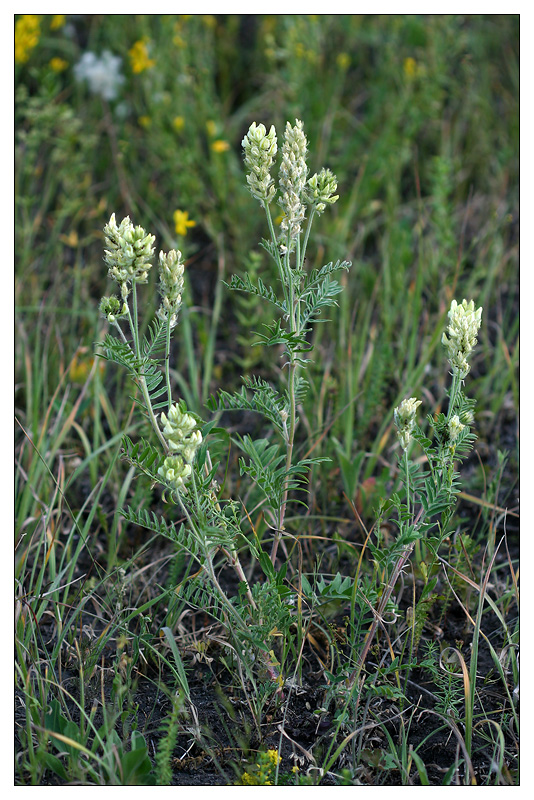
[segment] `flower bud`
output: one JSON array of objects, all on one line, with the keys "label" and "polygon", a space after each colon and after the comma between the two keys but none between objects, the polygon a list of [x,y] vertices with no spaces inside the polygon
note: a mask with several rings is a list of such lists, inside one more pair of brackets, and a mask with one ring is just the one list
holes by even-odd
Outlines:
[{"label": "flower bud", "polygon": [[158,474],[169,484],[175,489],[180,488],[191,475],[192,469],[191,464],[185,463],[181,456],[170,456],[165,459],[163,466],[158,469]]},{"label": "flower bud", "polygon": [[115,295],[101,298],[99,309],[102,315],[106,318],[109,323],[114,323],[118,317],[125,315],[128,311],[126,304],[122,304]]},{"label": "flower bud", "polygon": [[318,213],[322,213],[327,204],[334,204],[340,196],[334,194],[337,188],[337,178],[329,169],[323,168],[319,174],[315,174],[307,181],[306,198],[308,203],[315,206]]},{"label": "flower bud", "polygon": [[177,321],[177,317],[182,301],[182,295],[184,288],[184,265],[182,261],[182,255],[180,251],[172,250],[166,255],[162,250],[159,255],[159,275],[160,279],[159,288],[159,292],[162,298],[162,302],[157,312],[157,316],[164,321],[169,321],[171,328],[174,327]]}]

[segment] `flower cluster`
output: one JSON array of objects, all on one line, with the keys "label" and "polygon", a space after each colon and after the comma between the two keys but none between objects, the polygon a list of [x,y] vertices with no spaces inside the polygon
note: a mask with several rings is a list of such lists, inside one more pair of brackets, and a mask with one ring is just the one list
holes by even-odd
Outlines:
[{"label": "flower cluster", "polygon": [[[283,253],[292,248],[294,243],[301,231],[302,223],[305,219],[306,205],[310,205],[319,214],[323,212],[327,204],[334,204],[339,196],[335,194],[337,187],[337,178],[330,170],[325,168],[307,180],[308,169],[306,161],[307,153],[307,141],[301,120],[296,119],[294,127],[287,121],[284,136],[279,177],[279,203],[283,213],[280,221],[282,234],[280,246]],[[247,181],[251,192],[265,207],[274,199],[276,188],[270,173],[277,151],[277,135],[273,125],[268,134],[265,125],[253,122],[242,142],[244,150],[244,161],[249,170]]]},{"label": "flower cluster", "polygon": [[467,358],[477,342],[477,337],[481,322],[482,306],[475,310],[474,300],[468,302],[464,299],[460,305],[453,299],[448,313],[449,321],[448,331],[442,335],[442,343],[446,347],[449,361],[453,370],[461,379],[465,378],[470,369]]},{"label": "flower cluster", "polygon": [[319,174],[315,174],[307,181],[306,199],[309,204],[315,206],[316,210],[319,214],[323,212],[327,204],[334,204],[340,196],[334,194],[337,188],[337,178],[329,169],[323,168]]},{"label": "flower cluster", "polygon": [[276,749],[270,749],[265,752],[259,751],[257,763],[250,765],[242,775],[240,781],[241,785],[273,785],[273,779],[275,775],[276,768],[282,759]]},{"label": "flower cluster", "polygon": [[104,229],[106,247],[104,259],[109,268],[109,275],[120,286],[123,300],[127,298],[130,290],[128,286],[129,282],[143,283],[147,281],[148,272],[152,266],[150,262],[154,252],[153,242],[155,238],[152,234],[147,234],[141,226],[134,227],[129,218],[125,217],[118,227],[113,213],[109,222]]},{"label": "flower cluster", "polygon": [[242,141],[242,145],[244,149],[244,162],[250,171],[246,178],[252,195],[259,200],[265,206],[269,204],[274,197],[276,190],[270,174],[270,170],[277,152],[277,141],[275,129],[272,125],[268,134],[263,124],[257,125],[254,121]]},{"label": "flower cluster", "polygon": [[146,70],[151,68],[156,64],[155,60],[149,58],[148,45],[148,40],[146,36],[144,38],[134,43],[134,44],[128,52],[133,73],[138,74]]},{"label": "flower cluster", "polygon": [[156,314],[161,320],[169,322],[171,328],[175,326],[177,321],[177,315],[182,302],[182,296],[184,285],[184,265],[182,261],[182,255],[180,251],[172,250],[166,255],[162,250],[159,255],[159,275],[160,279],[159,288],[159,292],[162,298],[162,302]]},{"label": "flower cluster", "polygon": [[107,49],[100,57],[89,51],[83,54],[82,58],[74,67],[75,78],[79,82],[87,81],[91,92],[107,100],[112,100],[116,98],[119,88],[125,80],[124,76],[120,73],[121,57],[112,55]]},{"label": "flower cluster", "polygon": [[29,60],[32,50],[37,46],[40,36],[40,19],[39,15],[23,14],[17,21],[15,25],[15,62],[20,64],[25,63]]},{"label": "flower cluster", "polygon": [[170,456],[164,459],[163,466],[158,469],[158,473],[172,488],[177,489],[182,487],[190,476],[192,471],[191,465],[184,462],[182,456]]},{"label": "flower cluster", "polygon": [[202,441],[202,435],[198,427],[198,423],[195,417],[188,413],[183,401],[178,404],[173,404],[169,410],[168,415],[161,413],[161,420],[163,424],[163,435],[167,441],[170,452],[182,456],[186,464],[192,464],[196,452]]},{"label": "flower cluster", "polygon": [[281,225],[282,231],[287,232],[290,240],[295,240],[301,230],[301,224],[305,218],[305,207],[302,201],[308,169],[306,164],[307,142],[301,121],[297,119],[293,127],[287,121],[282,152],[282,158],[279,181],[281,193],[280,203],[284,216]]},{"label": "flower cluster", "polygon": [[129,312],[125,303],[120,301],[115,295],[111,296],[102,298],[100,304],[99,309],[102,315],[106,318],[109,323],[115,323],[118,317],[123,316]]},{"label": "flower cluster", "polygon": [[408,399],[404,399],[400,405],[394,409],[394,421],[397,428],[397,434],[403,450],[407,450],[415,424],[415,416],[417,408],[422,402],[413,397]]}]

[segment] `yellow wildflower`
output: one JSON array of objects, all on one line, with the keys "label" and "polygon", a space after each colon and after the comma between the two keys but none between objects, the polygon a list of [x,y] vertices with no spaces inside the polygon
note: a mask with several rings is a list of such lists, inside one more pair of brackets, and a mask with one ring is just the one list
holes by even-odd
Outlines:
[{"label": "yellow wildflower", "polygon": [[65,25],[66,18],[66,14],[56,14],[52,15],[52,19],[50,25],[50,30],[55,30],[59,29]]},{"label": "yellow wildflower", "polygon": [[141,127],[148,128],[151,124],[151,120],[150,116],[146,115],[145,115],[138,117],[138,121]]},{"label": "yellow wildflower", "polygon": [[31,52],[39,42],[40,34],[40,19],[39,15],[21,15],[15,25],[15,63],[26,63],[29,59]]},{"label": "yellow wildflower", "polygon": [[147,42],[149,38],[145,37],[144,38],[136,42],[129,51],[130,60],[133,72],[137,74],[151,68],[155,65],[155,60],[149,58]]},{"label": "yellow wildflower", "polygon": [[[87,380],[95,361],[95,357],[89,352],[89,348],[85,347],[79,347],[74,356],[69,367],[69,378],[73,383],[82,384]],[[104,372],[105,364],[101,359],[98,359],[98,368],[101,375]]]},{"label": "yellow wildflower", "polygon": [[55,57],[50,60],[49,65],[54,72],[59,73],[67,69],[69,65],[67,61],[59,57]]},{"label": "yellow wildflower", "polygon": [[416,60],[412,57],[408,57],[404,59],[403,67],[404,73],[407,78],[412,79],[417,73],[418,68]]},{"label": "yellow wildflower", "polygon": [[344,72],[350,66],[351,58],[346,52],[342,52],[338,54],[336,60],[338,65]]},{"label": "yellow wildflower", "polygon": [[276,749],[268,749],[267,754],[269,759],[275,767],[281,760],[281,757]]},{"label": "yellow wildflower", "polygon": [[206,129],[210,137],[214,137],[216,133],[216,123],[212,120],[208,120],[206,123]]},{"label": "yellow wildflower", "polygon": [[76,248],[79,243],[79,239],[77,231],[73,229],[67,235],[63,234],[59,236],[60,241],[66,244],[72,248]]},{"label": "yellow wildflower", "polygon": [[184,128],[185,122],[184,118],[181,116],[176,116],[173,120],[173,127],[174,127],[176,131],[180,131]]},{"label": "yellow wildflower", "polygon": [[217,23],[215,16],[211,15],[207,14],[209,15],[202,15],[202,21],[206,28],[210,29],[214,29],[216,27]]},{"label": "yellow wildflower", "polygon": [[224,140],[218,139],[211,144],[211,148],[214,152],[219,153],[225,152],[231,148],[228,142]]},{"label": "yellow wildflower", "polygon": [[189,213],[178,209],[174,212],[173,217],[175,225],[175,230],[178,235],[185,236],[187,233],[188,228],[196,226],[196,222],[189,219]]}]

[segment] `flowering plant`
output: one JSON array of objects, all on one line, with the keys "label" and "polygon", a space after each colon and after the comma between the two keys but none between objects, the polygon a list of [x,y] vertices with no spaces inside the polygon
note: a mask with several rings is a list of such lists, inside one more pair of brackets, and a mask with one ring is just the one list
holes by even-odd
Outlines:
[{"label": "flowering plant", "polygon": [[[165,495],[180,507],[185,523],[179,527],[172,521],[156,519],[131,508],[124,512],[126,518],[173,539],[200,567],[195,580],[187,583],[187,597],[221,619],[250,671],[257,651],[278,692],[281,682],[272,645],[273,633],[292,624],[288,603],[294,593],[282,582],[286,571],[276,572],[278,546],[284,535],[286,510],[293,491],[302,486],[313,459],[294,459],[295,434],[298,426],[297,405],[308,389],[302,373],[306,369],[310,326],[317,321],[323,308],[334,305],[341,287],[333,277],[337,271],[349,269],[348,262],[331,263],[307,274],[304,263],[313,217],[337,200],[335,175],[325,169],[308,180],[307,143],[301,121],[286,126],[278,187],[271,173],[277,151],[276,129],[253,123],[243,141],[248,186],[265,210],[272,240],[263,244],[277,266],[283,294],[278,298],[274,288],[234,276],[229,288],[256,295],[276,307],[277,319],[261,337],[268,346],[283,345],[287,374],[286,387],[281,391],[256,378],[246,382],[241,392],[232,395],[222,390],[208,404],[212,412],[252,409],[264,415],[279,433],[279,443],[243,436],[241,469],[263,493],[262,511],[272,530],[271,554],[267,553],[253,530],[252,537],[243,530],[249,515],[239,516],[237,502],[224,498],[216,481],[218,464],[212,464],[206,436],[214,423],[205,424],[188,409],[183,399],[174,402],[169,369],[171,334],[177,324],[184,291],[184,267],[180,251],[160,252],[158,265],[160,304],[147,339],[140,336],[138,286],[147,282],[152,265],[154,237],[127,217],[117,224],[114,213],[105,228],[105,259],[111,279],[119,286],[121,300],[114,295],[102,299],[100,310],[119,337],[108,334],[102,344],[102,355],[127,369],[141,393],[144,411],[158,440],[157,448],[146,439],[136,444],[124,436],[124,457],[165,491]],[[218,580],[213,560],[221,554],[239,578],[239,595],[234,598],[227,597]],[[240,560],[238,544],[244,542],[267,580],[250,587]],[[284,215],[279,236],[275,232],[270,207],[276,197]],[[195,223],[179,210],[175,214],[176,227],[183,233]],[[156,355],[164,346],[163,371]],[[131,330],[129,339],[122,328],[125,322]]]},{"label": "flowering plant", "polygon": [[[277,438],[236,437],[242,452],[240,472],[249,479],[269,535],[260,537],[243,502],[225,496],[218,482],[220,464],[212,462],[211,452],[224,432],[214,427],[216,419],[206,424],[181,399],[175,402],[169,367],[171,335],[177,326],[184,293],[185,272],[180,251],[160,252],[158,265],[161,302],[146,338],[139,335],[138,285],[146,284],[154,251],[154,237],[125,217],[118,225],[113,214],[105,229],[105,262],[122,295],[103,298],[100,310],[120,336],[107,335],[102,345],[103,356],[128,369],[141,394],[141,403],[157,439],[157,446],[145,439],[134,444],[126,435],[123,441],[124,458],[163,490],[164,498],[179,508],[181,523],[131,507],[122,512],[126,519],[171,539],[199,568],[177,588],[184,600],[219,620],[237,660],[239,674],[256,684],[267,674],[271,693],[281,697],[285,683],[284,670],[293,625],[301,642],[304,638],[302,602],[331,597],[351,597],[351,624],[356,628],[356,606],[365,621],[370,606],[377,608],[355,667],[344,674],[352,698],[376,628],[386,611],[395,611],[391,597],[398,578],[415,546],[419,562],[423,545],[432,555],[429,569],[449,528],[459,484],[455,464],[468,452],[475,438],[471,431],[474,403],[461,391],[481,321],[481,309],[475,309],[473,301],[450,305],[448,332],[442,338],[453,373],[447,413],[427,418],[435,433],[432,443],[415,419],[422,400],[407,397],[393,411],[401,452],[399,470],[404,488],[382,504],[381,514],[393,509],[399,533],[387,547],[379,532],[377,541],[368,541],[380,579],[380,594],[369,584],[359,598],[351,578],[338,576],[329,585],[321,578],[315,588],[300,570],[289,584],[286,578],[290,557],[286,543],[292,532],[286,529],[287,506],[298,499],[297,490],[305,489],[310,465],[325,459],[296,458],[297,410],[309,387],[305,375],[311,349],[309,334],[324,308],[334,306],[342,288],[334,276],[351,264],[337,261],[309,271],[304,268],[312,221],[338,199],[336,177],[326,168],[308,178],[308,145],[301,121],[286,124],[278,182],[272,174],[278,149],[276,130],[253,122],[242,141],[249,190],[264,209],[271,238],[262,245],[276,266],[278,286],[268,286],[259,278],[233,276],[228,286],[232,290],[247,293],[269,304],[277,316],[258,337],[265,345],[279,348],[283,358],[283,386],[276,387],[259,378],[246,378],[240,392],[219,391],[207,404],[211,413],[252,411],[264,416]],[[231,596],[218,579],[225,567],[233,570],[238,580],[238,591]],[[425,452],[424,466],[408,457],[413,441]],[[275,231],[271,207],[276,201],[283,212],[279,233]],[[249,564],[247,573],[241,561],[246,550]],[[129,325],[130,337],[124,333],[123,325]]]}]

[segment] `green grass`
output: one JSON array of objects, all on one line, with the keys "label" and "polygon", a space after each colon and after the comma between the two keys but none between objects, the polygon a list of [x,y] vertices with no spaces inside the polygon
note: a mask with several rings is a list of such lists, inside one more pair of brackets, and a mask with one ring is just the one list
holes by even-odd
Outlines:
[{"label": "green grass", "polygon": [[[325,164],[337,175],[340,199],[316,228],[306,252],[310,269],[339,258],[352,261],[337,308],[315,330],[310,392],[299,410],[298,457],[328,457],[312,468],[307,511],[294,505],[285,521],[300,541],[291,554],[308,575],[357,576],[353,587],[381,586],[366,544],[382,497],[389,496],[397,481],[393,409],[406,396],[423,398],[425,413],[440,412],[447,378],[440,341],[451,299],[473,298],[485,311],[469,382],[469,395],[477,400],[476,452],[462,468],[464,498],[457,514],[458,537],[427,576],[424,551],[401,580],[403,618],[377,631],[371,668],[351,721],[343,717],[336,672],[347,656],[356,657],[367,629],[365,615],[356,627],[356,597],[323,596],[307,615],[298,641],[277,653],[296,677],[313,668],[332,703],[317,719],[334,714],[336,738],[313,749],[316,770],[290,773],[286,754],[277,771],[285,781],[319,782],[319,767],[327,766],[337,784],[517,783],[517,563],[516,508],[518,384],[518,17],[513,15],[283,15],[275,16],[83,15],[55,28],[51,16],[41,17],[38,43],[16,67],[16,570],[17,784],[72,783],[111,785],[168,780],[171,755],[211,753],[220,781],[230,760],[239,778],[255,750],[267,751],[274,743],[258,741],[267,717],[280,713],[258,679],[253,696],[241,695],[250,728],[242,741],[234,732],[242,721],[228,698],[234,659],[200,613],[194,623],[177,589],[191,567],[171,544],[151,538],[117,514],[121,507],[170,512],[159,496],[120,459],[121,436],[145,436],[126,377],[94,357],[94,343],[102,340],[107,326],[97,308],[109,288],[102,258],[102,229],[113,211],[154,232],[159,248],[179,247],[186,259],[186,301],[172,351],[171,376],[175,393],[207,421],[206,401],[218,388],[237,389],[244,373],[277,382],[282,364],[267,347],[250,348],[250,332],[265,322],[263,307],[228,290],[222,282],[251,269],[275,281],[267,255],[252,256],[263,233],[262,211],[246,189],[240,142],[253,120],[283,129],[286,120],[303,119],[316,171]],[[440,670],[411,674],[424,655],[423,646],[453,614],[459,633],[441,644],[458,651],[454,718],[429,705],[416,708],[397,694],[414,682],[441,692]],[[74,79],[73,67],[87,50],[121,56],[124,81],[115,100],[104,101]],[[413,739],[420,711],[459,742],[456,756],[437,780],[427,736]],[[225,721],[195,720],[189,683],[202,667],[206,686],[218,686]],[[225,492],[254,508],[230,443],[220,457]],[[155,65],[133,73],[128,52],[144,36]],[[223,418],[231,436],[254,429],[255,419]],[[180,208],[196,223],[183,235],[174,231],[173,212]],[[165,713],[147,705],[147,683],[163,693]],[[491,705],[484,690],[497,684],[503,702]],[[395,705],[400,715],[395,735],[385,717]],[[405,615],[420,599],[426,622]],[[257,513],[250,512],[259,537],[267,535]],[[283,728],[298,695],[290,689]],[[159,758],[146,745],[150,735],[160,742]],[[346,610],[354,621],[343,643]],[[50,65],[59,56],[66,66],[58,73]],[[221,724],[230,727],[225,754]],[[154,275],[145,297],[155,297]]]}]

